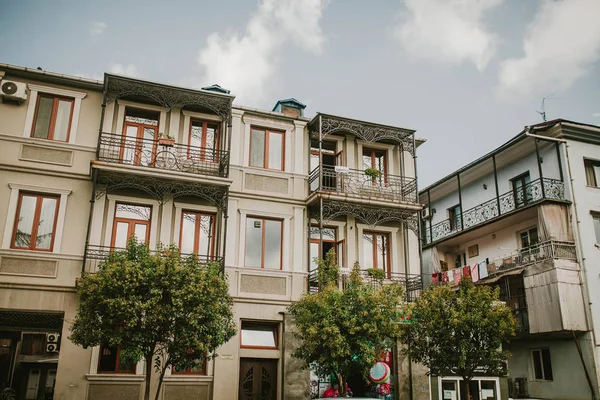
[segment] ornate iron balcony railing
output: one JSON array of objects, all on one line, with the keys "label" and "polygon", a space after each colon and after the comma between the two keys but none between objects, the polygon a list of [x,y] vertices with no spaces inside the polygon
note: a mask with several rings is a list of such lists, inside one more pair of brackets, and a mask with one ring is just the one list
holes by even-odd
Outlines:
[{"label": "ornate iron balcony railing", "polygon": [[170,144],[160,140],[130,137],[119,134],[107,133],[101,133],[97,155],[98,160],[107,162],[139,166],[164,170],[184,172],[202,175],[228,177],[229,167],[229,153],[226,151],[175,143]]},{"label": "ornate iron balcony railing", "polygon": [[[416,183],[416,179],[383,173],[379,176],[373,177],[365,174],[363,170],[352,169],[340,170],[336,171],[334,166],[323,165],[317,167],[310,173],[309,180],[310,193],[317,191],[322,191],[340,194],[351,195],[360,197],[380,199],[384,201],[390,201],[417,202]],[[319,183],[319,172],[322,168],[322,179]]]},{"label": "ornate iron balcony railing", "polygon": [[[85,271],[89,273],[96,273],[99,269],[102,263],[103,263],[107,260],[111,253],[118,251],[124,251],[127,249],[107,246],[102,246],[88,245],[86,248],[86,252]],[[220,264],[222,271],[224,267],[223,259],[222,257],[206,255],[195,255],[201,264],[206,264],[214,262]],[[182,253],[182,258],[194,256],[192,254]],[[156,251],[151,251],[151,253],[156,254]]]},{"label": "ornate iron balcony railing", "polygon": [[529,182],[524,188],[517,190],[512,190],[476,206],[466,210],[461,215],[457,215],[455,219],[447,219],[423,229],[423,239],[426,244],[430,244],[443,239],[456,233],[477,226],[495,218],[528,206],[544,199],[559,200],[565,200],[564,183],[559,180],[547,178],[542,178]]},{"label": "ornate iron balcony railing", "polygon": [[[392,282],[396,282],[402,285],[405,291],[405,297],[408,301],[412,301],[422,293],[423,288],[423,284],[421,275],[399,273],[395,272],[387,273],[384,279],[380,279],[370,276],[367,270],[362,270],[361,274],[363,281],[374,286],[383,285],[388,284]],[[309,293],[315,293],[319,291],[318,268],[309,271],[308,279],[308,287],[307,289]],[[349,279],[349,272],[345,273],[341,273],[338,283],[338,287],[342,290],[344,290]]]}]

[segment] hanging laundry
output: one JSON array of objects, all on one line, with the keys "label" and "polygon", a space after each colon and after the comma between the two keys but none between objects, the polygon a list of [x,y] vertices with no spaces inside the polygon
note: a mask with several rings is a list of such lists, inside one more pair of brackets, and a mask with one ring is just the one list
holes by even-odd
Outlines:
[{"label": "hanging laundry", "polygon": [[483,279],[488,277],[487,262],[485,261],[483,261],[479,263],[479,279]]},{"label": "hanging laundry", "polygon": [[455,277],[455,283],[458,284],[461,282],[462,276],[462,268],[460,268],[456,270]]},{"label": "hanging laundry", "polygon": [[447,283],[448,281],[448,271],[444,271],[442,274],[442,283]]},{"label": "hanging laundry", "polygon": [[479,279],[479,264],[477,263],[470,267],[471,269],[471,274],[472,280],[474,283],[478,281]]},{"label": "hanging laundry", "polygon": [[471,273],[470,272],[470,268],[469,266],[465,266],[464,268],[463,266],[463,277],[470,277]]},{"label": "hanging laundry", "polygon": [[437,273],[433,273],[432,276],[432,283],[439,283],[439,274]]}]

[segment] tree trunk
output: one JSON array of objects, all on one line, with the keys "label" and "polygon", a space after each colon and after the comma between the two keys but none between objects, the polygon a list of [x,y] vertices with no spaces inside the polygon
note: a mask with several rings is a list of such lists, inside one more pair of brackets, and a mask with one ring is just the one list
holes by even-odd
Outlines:
[{"label": "tree trunk", "polygon": [[155,397],[155,400],[159,400],[159,396],[163,381],[166,370],[169,365],[171,361],[170,357],[168,357],[165,361],[163,357],[163,363],[161,372]]},{"label": "tree trunk", "polygon": [[152,368],[152,354],[145,356],[145,381],[144,400],[150,400],[150,387]]},{"label": "tree trunk", "polygon": [[[471,400],[470,389],[470,383],[471,381],[472,380],[463,378],[465,383],[466,389],[466,400]],[[460,390],[459,391],[460,393]]]},{"label": "tree trunk", "polygon": [[346,381],[343,375],[342,374],[338,374],[339,393],[339,397],[345,397],[347,396],[346,389]]}]

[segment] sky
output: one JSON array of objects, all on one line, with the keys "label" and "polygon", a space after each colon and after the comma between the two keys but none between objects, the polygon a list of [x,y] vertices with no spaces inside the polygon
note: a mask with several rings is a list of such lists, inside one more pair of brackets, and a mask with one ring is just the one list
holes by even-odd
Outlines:
[{"label": "sky", "polygon": [[211,1],[189,0],[107,0],[94,2],[73,0],[0,0],[0,62],[99,79],[105,71],[160,82],[197,88],[216,83],[231,90],[236,96],[235,104],[270,110],[278,99],[293,97],[307,104],[306,116],[322,112],[414,129],[418,138],[428,139],[418,150],[418,176],[421,189],[502,144],[529,125],[541,122],[542,98],[547,119],[563,118],[600,126],[600,0],[227,0]]}]

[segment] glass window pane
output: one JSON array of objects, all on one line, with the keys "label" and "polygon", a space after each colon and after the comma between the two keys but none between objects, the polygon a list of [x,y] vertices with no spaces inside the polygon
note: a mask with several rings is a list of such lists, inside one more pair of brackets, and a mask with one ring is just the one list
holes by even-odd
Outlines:
[{"label": "glass window pane", "polygon": [[190,254],[194,252],[195,230],[197,214],[193,213],[184,212],[182,219],[182,225],[180,243],[180,249],[182,253],[186,254]]},{"label": "glass window pane", "polygon": [[146,126],[143,130],[143,140],[139,142],[141,148],[138,152],[136,163],[140,165],[147,166],[151,165],[154,161],[156,149],[155,148],[156,132],[155,128],[146,128]]},{"label": "glass window pane", "polygon": [[147,226],[144,224],[135,224],[134,233],[135,239],[139,242],[146,242],[147,234]]},{"label": "glass window pane", "polygon": [[282,166],[283,158],[283,134],[275,133],[271,132],[269,136],[269,155],[268,168],[275,169],[283,169],[283,164]]},{"label": "glass window pane", "polygon": [[58,199],[54,198],[41,198],[42,203],[38,226],[36,244],[36,248],[41,249],[49,250],[51,247],[56,210]]},{"label": "glass window pane", "polygon": [[250,162],[250,166],[264,167],[265,165],[264,159],[265,141],[265,131],[256,130],[252,130],[251,135],[251,147]]},{"label": "glass window pane", "polygon": [[272,269],[281,269],[281,243],[282,223],[281,221],[265,220],[265,254],[264,267]]},{"label": "glass window pane", "polygon": [[496,383],[495,381],[484,380],[480,380],[481,386],[482,400],[498,400],[497,394]]},{"label": "glass window pane", "polygon": [[126,137],[123,142],[123,146],[121,159],[123,163],[132,164],[134,163],[137,144],[138,127],[131,125],[127,125],[125,129],[125,135]]},{"label": "glass window pane", "polygon": [[246,225],[246,233],[245,256],[245,266],[250,267],[255,267],[260,268],[262,265],[261,259],[262,249],[262,228],[263,222],[261,219],[247,218]]},{"label": "glass window pane", "polygon": [[363,244],[364,262],[364,269],[373,268],[375,267],[374,263],[373,246],[373,234],[363,234],[363,238],[362,240]]},{"label": "glass window pane", "polygon": [[[323,228],[323,240],[335,241],[336,239],[336,229],[334,228]],[[311,227],[311,238],[314,239],[320,239],[319,227]]]},{"label": "glass window pane", "polygon": [[200,215],[200,236],[198,242],[198,254],[205,255],[212,255],[213,230],[213,216],[209,215]]},{"label": "glass window pane", "polygon": [[542,349],[542,360],[544,375],[544,379],[547,380],[553,380],[553,376],[551,362],[549,349]]},{"label": "glass window pane", "polygon": [[206,145],[204,146],[208,149],[217,149],[218,147],[218,125],[216,124],[207,124],[206,141]]},{"label": "glass window pane", "polygon": [[315,258],[319,258],[319,244],[317,243],[312,243],[311,241],[310,246],[310,270],[314,270],[318,268],[318,265],[316,261],[315,263]]},{"label": "glass window pane", "polygon": [[25,195],[21,197],[21,204],[18,218],[17,229],[15,234],[14,245],[16,247],[29,247],[31,243],[32,228],[37,198],[33,196],[27,196]]},{"label": "glass window pane", "polygon": [[275,337],[277,330],[276,326],[270,325],[259,325],[243,324],[241,332],[241,342],[242,346],[265,347],[276,348],[276,339]]},{"label": "glass window pane", "polygon": [[39,97],[38,109],[35,124],[35,129],[32,137],[39,138],[48,138],[50,122],[52,114],[52,111],[54,100],[53,98],[43,97]]},{"label": "glass window pane", "polygon": [[192,121],[192,123],[190,135],[190,146],[198,147],[202,147],[203,129],[203,122],[199,121]]},{"label": "glass window pane", "polygon": [[594,217],[593,220],[594,228],[595,232],[596,242],[598,244],[600,244],[600,217]]},{"label": "glass window pane", "polygon": [[98,369],[98,372],[116,372],[117,353],[117,349],[114,347],[108,347],[102,346],[100,349],[100,357]]},{"label": "glass window pane", "polygon": [[67,141],[68,132],[71,115],[71,111],[72,105],[71,101],[59,100],[57,109],[56,118],[54,126],[53,140]]},{"label": "glass window pane", "polygon": [[119,203],[117,203],[116,208],[116,217],[121,218],[125,218],[132,219],[149,221],[151,213],[151,207],[147,206],[134,205]]},{"label": "glass window pane", "polygon": [[381,269],[388,272],[388,243],[387,236],[383,235],[376,235],[377,243],[377,268]]},{"label": "glass window pane", "polygon": [[598,179],[600,176],[600,164],[594,164],[593,167],[593,175],[594,177],[593,182],[593,186],[597,186]]},{"label": "glass window pane", "polygon": [[113,242],[113,247],[122,248],[126,248],[128,239],[127,235],[128,233],[129,224],[125,222],[118,222],[115,231],[115,236]]},{"label": "glass window pane", "polygon": [[539,380],[543,379],[542,366],[541,359],[540,355],[541,355],[539,350],[536,350],[532,352],[533,358],[534,374],[534,378]]}]

